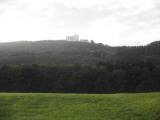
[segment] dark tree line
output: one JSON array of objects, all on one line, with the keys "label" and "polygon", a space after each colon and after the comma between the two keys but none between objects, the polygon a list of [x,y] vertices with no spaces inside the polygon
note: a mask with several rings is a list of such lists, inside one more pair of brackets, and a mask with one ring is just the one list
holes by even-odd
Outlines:
[{"label": "dark tree line", "polygon": [[151,61],[145,62],[140,62],[134,63],[114,63],[116,64],[100,62],[93,66],[87,65],[49,65],[1,65],[0,70],[0,91],[3,92],[52,92],[75,93],[104,93],[127,92],[143,92],[160,91],[160,65],[154,65]]}]

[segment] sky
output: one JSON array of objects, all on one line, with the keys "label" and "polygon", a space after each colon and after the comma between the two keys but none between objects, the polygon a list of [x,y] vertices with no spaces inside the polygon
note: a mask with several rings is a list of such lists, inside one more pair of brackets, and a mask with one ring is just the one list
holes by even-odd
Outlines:
[{"label": "sky", "polygon": [[0,0],[0,42],[5,42],[25,40],[30,40],[34,41],[39,40],[54,40],[65,39],[65,36],[69,35],[73,35],[75,33],[79,34],[80,38],[85,39],[93,40],[98,43],[102,43],[107,44],[112,46],[129,45],[145,45],[153,41],[160,40],[160,0]]}]

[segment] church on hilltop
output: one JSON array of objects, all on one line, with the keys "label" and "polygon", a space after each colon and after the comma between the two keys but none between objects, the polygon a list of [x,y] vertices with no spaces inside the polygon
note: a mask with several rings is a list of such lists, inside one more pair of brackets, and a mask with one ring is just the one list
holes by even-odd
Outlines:
[{"label": "church on hilltop", "polygon": [[79,35],[77,34],[72,35],[74,36],[66,36],[66,40],[69,41],[79,41]]},{"label": "church on hilltop", "polygon": [[79,35],[77,34],[72,35],[74,36],[66,36],[66,41],[72,41],[85,42],[89,42],[89,40],[87,39],[79,39]]}]

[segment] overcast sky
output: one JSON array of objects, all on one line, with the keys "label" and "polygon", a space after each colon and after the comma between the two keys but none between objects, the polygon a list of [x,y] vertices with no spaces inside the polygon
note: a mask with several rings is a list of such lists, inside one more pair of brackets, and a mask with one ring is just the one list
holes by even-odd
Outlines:
[{"label": "overcast sky", "polygon": [[160,0],[0,0],[0,41],[4,42],[8,41],[31,40],[49,40],[65,39],[65,35],[71,35],[75,33],[79,34],[81,38],[87,39],[91,39],[97,42],[102,42],[105,44],[117,46],[118,45],[141,45],[146,44],[152,41],[160,40]]}]

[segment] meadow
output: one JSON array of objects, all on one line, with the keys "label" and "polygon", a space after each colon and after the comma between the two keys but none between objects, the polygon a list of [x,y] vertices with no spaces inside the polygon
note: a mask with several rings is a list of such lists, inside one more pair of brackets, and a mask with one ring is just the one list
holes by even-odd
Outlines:
[{"label": "meadow", "polygon": [[0,120],[160,120],[160,93],[146,93],[126,94],[69,94],[35,93],[0,93]]}]

